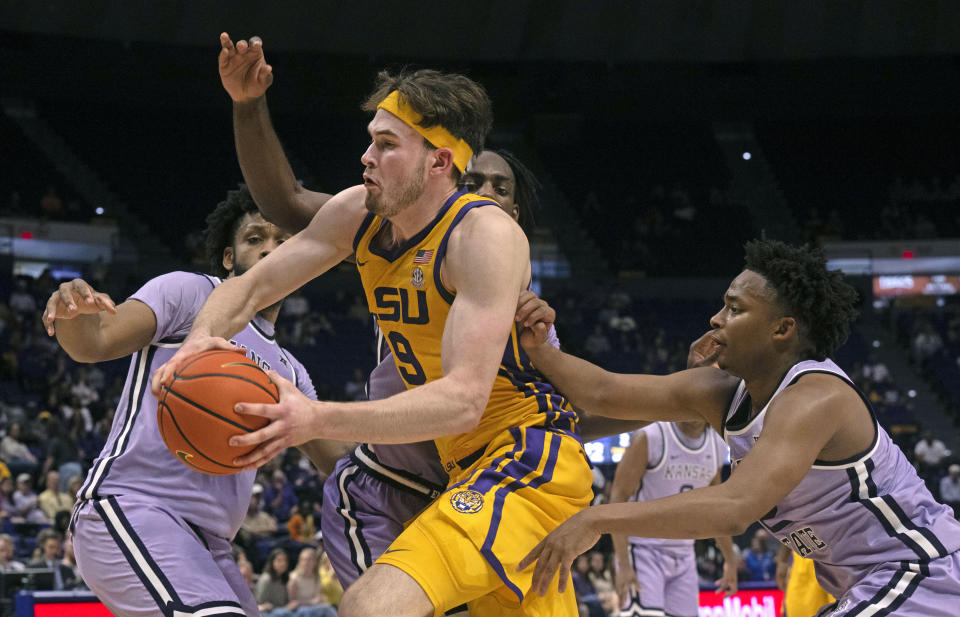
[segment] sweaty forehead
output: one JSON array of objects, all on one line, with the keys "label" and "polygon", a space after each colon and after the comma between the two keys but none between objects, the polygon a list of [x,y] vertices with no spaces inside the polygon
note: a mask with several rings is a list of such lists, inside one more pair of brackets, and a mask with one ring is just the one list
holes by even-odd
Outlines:
[{"label": "sweaty forehead", "polygon": [[472,159],[467,168],[466,172],[469,174],[474,174],[483,176],[487,178],[499,178],[507,182],[514,182],[515,178],[511,168],[503,158],[494,152],[488,151],[484,151]]}]

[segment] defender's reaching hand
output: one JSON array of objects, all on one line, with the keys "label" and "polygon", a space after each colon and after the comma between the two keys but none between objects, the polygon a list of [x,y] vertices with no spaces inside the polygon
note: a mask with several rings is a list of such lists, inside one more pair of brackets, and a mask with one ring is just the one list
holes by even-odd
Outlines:
[{"label": "defender's reaching hand", "polygon": [[221,49],[219,56],[219,72],[223,86],[234,102],[243,103],[262,97],[273,81],[272,67],[265,62],[262,39],[255,36],[248,41],[242,40],[234,44],[228,34],[225,32],[220,35]]},{"label": "defender's reaching hand", "polygon": [[554,309],[545,301],[530,291],[523,291],[519,297],[515,320],[520,325],[520,341],[524,348],[529,349],[545,344],[551,327],[554,323],[556,316]]},{"label": "defender's reaching hand", "polygon": [[81,279],[75,279],[69,282],[63,283],[52,294],[47,303],[42,316],[42,322],[49,336],[53,336],[55,332],[55,319],[71,319],[83,314],[94,314],[103,311],[113,314],[117,312],[115,304],[107,294],[95,291],[88,283]]}]

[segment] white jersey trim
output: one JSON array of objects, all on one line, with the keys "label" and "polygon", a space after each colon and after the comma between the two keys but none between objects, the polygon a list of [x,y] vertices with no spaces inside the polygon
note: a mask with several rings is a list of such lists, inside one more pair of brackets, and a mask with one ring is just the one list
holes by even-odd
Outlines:
[{"label": "white jersey trim", "polygon": [[898,514],[892,510],[883,496],[871,497],[868,481],[870,473],[865,462],[858,462],[853,466],[856,474],[857,490],[859,498],[862,502],[869,502],[886,521],[896,534],[908,537],[923,550],[930,559],[936,559],[942,556],[934,545],[922,534],[916,529],[908,528]]},{"label": "white jersey trim", "polygon": [[[661,441],[660,457],[656,464],[652,466],[647,465],[646,470],[649,471],[655,471],[660,469],[668,459],[668,443],[668,437],[663,429],[663,424],[658,422],[656,426],[660,433]],[[650,458],[649,448],[650,444],[649,439],[647,439],[648,455],[648,462]],[[642,487],[642,479],[641,481],[641,489]],[[639,488],[637,494],[639,494]]]},{"label": "white jersey trim", "polygon": [[363,463],[378,473],[429,498],[434,498],[433,491],[423,485],[410,480],[398,474],[367,456],[359,445],[354,451],[354,455]]},{"label": "white jersey trim", "polygon": [[872,458],[880,444],[879,431],[879,426],[876,426],[876,420],[874,420],[875,428],[875,435],[874,442],[870,448],[861,456],[854,461],[846,463],[842,463],[832,464],[828,463],[822,464],[812,464],[810,469],[829,470],[836,470],[845,469],[853,467],[857,467],[858,476],[860,472],[859,468],[863,466],[867,460]]},{"label": "white jersey trim", "polygon": [[671,422],[670,424],[672,433],[671,438],[681,449],[690,454],[701,454],[710,442],[709,436],[710,427],[706,426],[701,436],[703,443],[695,449],[692,449],[683,443],[680,430],[675,423]]},{"label": "white jersey trim", "polygon": [[350,494],[346,487],[346,483],[348,479],[359,471],[358,465],[353,465],[344,468],[337,480],[342,502],[345,507],[339,508],[340,515],[348,522],[347,536],[353,547],[356,558],[355,564],[361,573],[366,572],[369,568],[371,564],[366,560],[366,553],[365,548],[358,534],[358,523],[353,514],[353,505]]},{"label": "white jersey trim", "polygon": [[128,550],[144,575],[148,580],[153,588],[165,603],[170,604],[174,599],[155,571],[150,563],[141,552],[138,545],[130,536],[114,510],[109,500],[104,499],[97,502],[107,518],[110,525],[123,543],[124,547]]},{"label": "white jersey trim", "polygon": [[147,345],[138,352],[139,356],[133,378],[132,390],[123,429],[118,437],[113,449],[114,453],[97,461],[95,470],[83,493],[85,499],[93,499],[96,491],[103,478],[105,471],[112,461],[125,451],[126,441],[132,428],[140,403],[140,394],[146,383],[145,378],[151,354],[149,352],[151,345]]}]

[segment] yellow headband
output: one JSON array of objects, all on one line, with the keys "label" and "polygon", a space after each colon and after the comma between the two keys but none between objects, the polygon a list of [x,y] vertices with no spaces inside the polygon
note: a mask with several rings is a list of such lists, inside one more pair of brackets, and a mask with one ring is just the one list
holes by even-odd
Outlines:
[{"label": "yellow headband", "polygon": [[410,107],[406,102],[401,99],[398,91],[394,90],[378,105],[378,109],[384,109],[397,117],[412,128],[434,146],[438,148],[449,148],[453,153],[453,164],[462,174],[473,155],[473,149],[462,139],[457,138],[441,125],[428,128],[423,127],[419,124],[423,117]]}]

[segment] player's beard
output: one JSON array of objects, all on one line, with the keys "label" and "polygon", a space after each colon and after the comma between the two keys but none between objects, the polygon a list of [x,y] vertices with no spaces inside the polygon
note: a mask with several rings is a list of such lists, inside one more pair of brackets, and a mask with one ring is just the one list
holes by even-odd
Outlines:
[{"label": "player's beard", "polygon": [[371,194],[368,190],[365,200],[365,205],[369,212],[388,218],[400,213],[420,198],[424,191],[425,179],[423,171],[423,162],[427,154],[425,152],[419,163],[410,174],[400,180],[397,185],[388,189],[381,187],[381,193],[377,195]]}]

